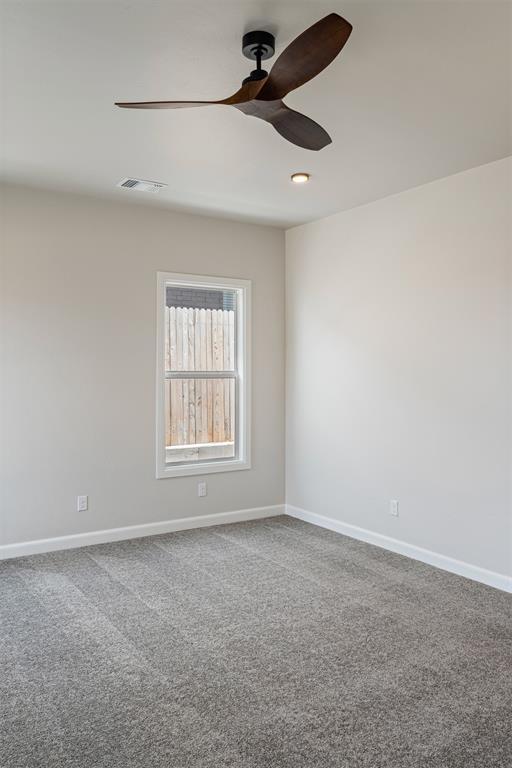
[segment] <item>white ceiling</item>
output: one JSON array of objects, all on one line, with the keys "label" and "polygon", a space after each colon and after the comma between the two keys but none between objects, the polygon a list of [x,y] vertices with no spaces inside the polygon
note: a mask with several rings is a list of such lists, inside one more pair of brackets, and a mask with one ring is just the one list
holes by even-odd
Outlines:
[{"label": "white ceiling", "polygon": [[[512,3],[459,1],[353,2],[222,0],[152,2],[148,0],[35,0],[0,0],[1,173],[4,180],[116,196],[187,210],[284,225],[311,220],[512,154],[511,108],[512,94]],[[251,28],[264,28],[277,34],[277,53],[306,27],[333,10],[342,14],[355,28],[343,52],[325,72],[286,98],[287,103],[325,126],[334,143],[316,154],[287,143],[269,125],[227,107],[169,111],[132,111],[115,108],[114,100],[219,99],[233,93],[252,67],[241,53],[241,34]],[[126,175],[162,181],[170,186],[156,196],[116,189],[115,184]],[[299,188],[288,181],[291,171],[306,170],[313,174],[310,184]]]}]

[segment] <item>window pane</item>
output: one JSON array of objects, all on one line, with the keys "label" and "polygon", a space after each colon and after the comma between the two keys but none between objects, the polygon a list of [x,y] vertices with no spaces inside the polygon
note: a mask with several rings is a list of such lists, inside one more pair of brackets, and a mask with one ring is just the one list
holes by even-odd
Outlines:
[{"label": "window pane", "polygon": [[235,371],[235,329],[236,291],[193,289],[171,286],[167,286],[166,293],[165,322],[165,365],[167,371]]},{"label": "window pane", "polygon": [[235,458],[235,378],[225,378],[223,379],[169,379],[165,384],[166,463],[189,462],[222,458]]}]

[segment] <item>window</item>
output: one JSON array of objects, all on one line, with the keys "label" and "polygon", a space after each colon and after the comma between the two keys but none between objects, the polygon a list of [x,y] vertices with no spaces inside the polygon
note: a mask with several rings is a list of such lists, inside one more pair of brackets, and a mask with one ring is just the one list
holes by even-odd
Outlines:
[{"label": "window", "polygon": [[250,281],[159,272],[157,278],[157,478],[245,469],[250,467],[249,349]]}]

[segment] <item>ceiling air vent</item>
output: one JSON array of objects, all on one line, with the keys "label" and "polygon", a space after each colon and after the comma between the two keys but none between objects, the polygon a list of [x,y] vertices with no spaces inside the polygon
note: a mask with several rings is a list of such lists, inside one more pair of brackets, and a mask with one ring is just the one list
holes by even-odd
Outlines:
[{"label": "ceiling air vent", "polygon": [[167,184],[159,182],[144,180],[129,178],[125,178],[116,185],[121,188],[134,189],[138,191],[155,193],[167,186]]}]

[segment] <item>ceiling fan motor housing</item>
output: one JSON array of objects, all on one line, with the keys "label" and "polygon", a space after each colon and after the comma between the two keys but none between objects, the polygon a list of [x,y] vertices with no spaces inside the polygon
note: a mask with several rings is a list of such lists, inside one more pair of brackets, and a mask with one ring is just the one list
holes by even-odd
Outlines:
[{"label": "ceiling fan motor housing", "polygon": [[242,46],[243,55],[252,60],[265,60],[272,57],[275,51],[275,37],[271,33],[264,31],[250,31],[243,35]]}]

